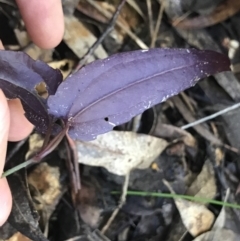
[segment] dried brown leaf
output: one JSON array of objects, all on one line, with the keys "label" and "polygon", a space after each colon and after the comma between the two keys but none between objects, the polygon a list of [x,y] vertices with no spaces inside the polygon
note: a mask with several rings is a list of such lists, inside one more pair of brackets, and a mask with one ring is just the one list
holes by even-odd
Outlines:
[{"label": "dried brown leaf", "polygon": [[175,202],[181,216],[183,222],[188,231],[192,234],[191,235],[195,237],[204,232],[208,231],[211,227],[214,221],[214,214],[209,210],[202,204],[195,203],[185,200],[180,199],[176,199]]},{"label": "dried brown leaf", "polygon": [[94,166],[98,166],[105,167],[108,171],[117,175],[125,175],[132,169],[137,168],[141,169],[148,168],[155,158],[157,158],[160,154],[167,146],[167,142],[162,139],[146,135],[129,132],[113,131],[100,136],[96,140],[89,142],[85,142],[77,141],[76,143],[78,151],[79,162],[83,164]]},{"label": "dried brown leaf", "polygon": [[217,190],[216,184],[215,175],[212,163],[208,160],[206,160],[203,167],[201,172],[194,181],[187,191],[187,195],[195,196],[200,197],[211,199],[215,197]]}]

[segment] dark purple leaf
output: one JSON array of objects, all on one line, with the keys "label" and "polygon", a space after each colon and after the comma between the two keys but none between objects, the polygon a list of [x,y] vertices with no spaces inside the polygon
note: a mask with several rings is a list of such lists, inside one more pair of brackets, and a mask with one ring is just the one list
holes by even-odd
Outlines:
[{"label": "dark purple leaf", "polygon": [[43,81],[45,82],[49,94],[51,95],[55,94],[56,90],[61,82],[62,80],[62,76],[59,70],[55,70],[50,67],[45,63],[41,61],[31,59],[28,55],[22,52],[8,51],[0,50],[0,87],[5,94],[7,98],[19,98],[21,101],[26,112],[26,116],[30,122],[37,126],[37,130],[45,130],[49,124],[49,117],[48,113],[46,109],[46,101],[39,97],[35,89],[36,85]]},{"label": "dark purple leaf", "polygon": [[48,100],[49,112],[56,117],[61,118],[70,124],[69,134],[73,139],[88,140],[92,140],[98,135],[109,131],[115,126],[128,121],[136,115],[178,93],[196,84],[199,79],[220,72],[229,70],[230,63],[227,57],[221,54],[211,51],[206,51],[179,49],[151,49],[117,54],[103,60],[99,60],[92,63],[83,68],[77,73],[68,77],[66,81],[59,86],[55,96],[51,96]]}]

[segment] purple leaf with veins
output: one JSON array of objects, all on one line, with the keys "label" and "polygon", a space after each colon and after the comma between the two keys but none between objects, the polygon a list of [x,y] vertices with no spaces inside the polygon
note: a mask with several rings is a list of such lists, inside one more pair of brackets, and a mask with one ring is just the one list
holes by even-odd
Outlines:
[{"label": "purple leaf with veins", "polygon": [[43,81],[45,82],[49,94],[54,95],[59,85],[62,81],[62,76],[59,70],[55,70],[50,67],[45,63],[41,61],[36,60],[36,61],[31,58],[26,54],[22,52],[0,50],[0,87],[3,91],[7,98],[11,99],[14,98],[18,98],[21,100],[24,109],[26,113],[25,114],[29,121],[35,125],[39,131],[45,131],[50,123],[49,122],[49,115],[47,111],[46,105],[46,101],[39,97],[35,89],[36,85]]},{"label": "purple leaf with veins", "polygon": [[96,61],[88,65],[75,74],[67,78],[67,80],[60,85],[55,95],[49,97],[48,101],[49,113],[56,117],[61,118],[70,125],[69,134],[73,139],[84,140],[92,140],[98,135],[109,131],[115,126],[126,122],[136,115],[178,93],[196,84],[198,80],[210,75],[229,70],[230,63],[227,57],[221,54],[211,51],[206,51],[179,49],[152,49],[150,50],[135,51],[117,54],[105,59]]}]

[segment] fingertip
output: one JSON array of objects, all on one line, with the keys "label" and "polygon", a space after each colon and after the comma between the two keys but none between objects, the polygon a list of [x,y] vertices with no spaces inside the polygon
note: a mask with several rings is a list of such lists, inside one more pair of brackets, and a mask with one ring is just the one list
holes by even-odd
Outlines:
[{"label": "fingertip", "polygon": [[25,138],[31,133],[33,129],[33,125],[27,120],[24,114],[25,112],[22,107],[21,103],[19,99],[13,99],[15,100],[10,100],[8,101],[8,105],[10,113],[10,126],[9,130],[8,139],[10,141],[19,141]]},{"label": "fingertip", "polygon": [[8,185],[6,178],[2,178],[1,180],[0,178],[0,226],[2,226],[6,221],[11,211],[12,205],[12,197],[11,192]]},{"label": "fingertip", "polygon": [[29,1],[23,0],[17,0],[18,5],[27,29],[30,36],[35,44],[42,48],[52,48],[58,45],[62,39],[64,32],[64,25],[63,12],[62,7],[61,0],[33,0]]},{"label": "fingertip", "polygon": [[8,217],[10,213],[12,205],[12,201],[11,194],[6,178],[1,179],[2,172],[5,161],[6,155],[7,141],[9,129],[9,120],[10,118],[9,111],[6,99],[2,91],[0,89],[0,227],[4,224]]},{"label": "fingertip", "polygon": [[2,172],[4,164],[5,164],[5,160],[7,145],[10,118],[9,111],[6,99],[1,89],[0,90],[0,177]]},{"label": "fingertip", "polygon": [[4,47],[1,40],[0,41],[0,50],[3,50],[4,48]]}]

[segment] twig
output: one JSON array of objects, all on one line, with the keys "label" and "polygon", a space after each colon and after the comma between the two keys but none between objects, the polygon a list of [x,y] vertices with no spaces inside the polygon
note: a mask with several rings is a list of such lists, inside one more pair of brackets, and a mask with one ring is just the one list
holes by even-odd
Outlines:
[{"label": "twig", "polygon": [[[172,98],[172,101],[185,120],[189,123],[197,121],[196,120],[195,118],[183,102],[179,96],[174,96],[176,97]],[[193,127],[198,134],[215,145],[219,145],[222,146],[222,142],[209,131],[205,126],[201,125],[198,125]]]},{"label": "twig", "polygon": [[[194,125],[192,126],[200,136],[201,136],[215,145],[222,146],[227,149],[233,152],[238,153],[239,153],[239,150],[226,144],[222,143],[222,141],[214,136],[207,128],[200,124],[201,125]],[[177,108],[185,120],[190,123],[195,123],[195,119],[191,113],[186,107],[185,104],[183,104],[182,100],[177,96],[175,96],[172,100],[174,104]],[[240,103],[239,104],[240,106]]]},{"label": "twig", "polygon": [[26,137],[25,140],[24,138],[21,142],[20,140],[9,153],[7,156],[6,160],[6,164],[16,153],[25,143],[27,139]]},{"label": "twig", "polygon": [[75,194],[77,194],[77,193],[81,188],[80,175],[78,161],[78,157],[77,148],[75,143],[70,137],[67,133],[66,135],[68,142],[73,154],[73,165],[74,173],[71,174],[74,175],[75,175]]},{"label": "twig", "polygon": [[72,201],[75,208],[76,206],[76,196],[79,190],[76,183],[77,183],[76,176],[75,168],[74,167],[74,163],[72,161],[72,155],[71,151],[69,147],[69,142],[67,138],[66,137],[66,141],[64,143],[66,147],[66,154],[67,158],[66,163],[68,169],[70,182],[71,188],[71,193]]},{"label": "twig", "polygon": [[152,107],[153,115],[153,122],[150,130],[148,134],[151,135],[153,135],[153,133],[156,127],[158,120],[157,118],[158,114],[156,108],[156,106],[154,106]]},{"label": "twig", "polygon": [[131,131],[136,132],[138,131],[141,123],[142,114],[140,114],[136,116],[133,118],[133,126]]},{"label": "twig", "polygon": [[[105,236],[97,229],[95,230],[91,233],[91,237],[94,238],[94,241],[110,241],[110,239],[109,239]],[[89,238],[89,235],[88,236]]]},{"label": "twig", "polygon": [[107,27],[100,37],[97,40],[89,49],[88,51],[79,62],[74,72],[77,72],[87,61],[90,56],[94,53],[97,48],[103,41],[112,30],[113,30],[120,12],[124,5],[126,1],[127,0],[121,0],[121,1],[111,19]]},{"label": "twig", "polygon": [[130,5],[145,21],[146,19],[146,17],[141,9],[136,2],[136,0],[127,0],[128,5]]},{"label": "twig", "polygon": [[183,14],[183,15],[179,17],[174,20],[173,20],[172,24],[174,27],[178,27],[176,26],[190,15],[192,13],[193,12],[189,11]]},{"label": "twig", "polygon": [[160,26],[163,14],[164,8],[164,0],[161,4],[158,15],[157,23],[156,24],[153,34],[150,47],[152,48],[156,46],[155,45],[156,41]]},{"label": "twig", "polygon": [[240,107],[240,103],[236,103],[238,104],[235,104],[222,110],[217,112],[213,114],[198,120],[188,124],[181,127],[181,129],[185,129],[184,130],[200,124],[207,121],[215,118],[228,112],[238,108]]},{"label": "twig", "polygon": [[153,26],[153,18],[152,9],[152,5],[151,0],[146,0],[148,12],[149,27],[151,39],[153,39],[153,35],[154,31]]},{"label": "twig", "polygon": [[[183,241],[188,233],[188,230],[186,230],[182,235],[178,241]],[[186,229],[186,228],[185,227],[185,229]]]},{"label": "twig", "polygon": [[223,147],[228,150],[235,153],[239,154],[240,153],[238,149],[229,145],[225,144],[223,144]]},{"label": "twig", "polygon": [[103,234],[105,233],[113,221],[120,210],[124,204],[126,199],[128,188],[129,183],[130,171],[125,177],[125,179],[122,190],[122,194],[120,200],[120,202],[118,206],[114,211],[108,221],[102,229],[101,232]]},{"label": "twig", "polygon": [[175,192],[168,181],[165,179],[162,180],[162,181],[167,188],[168,188],[172,195],[173,194],[177,194]]},{"label": "twig", "polygon": [[[129,29],[123,24],[119,21],[116,21],[116,25],[126,32],[129,36],[130,37],[134,40],[139,47],[143,49],[148,49],[148,46],[139,38]],[[111,19],[111,14],[107,11],[99,6],[96,2],[97,1],[91,0],[87,0],[89,4],[90,4],[101,13],[107,18]]]},{"label": "twig", "polygon": [[180,95],[187,106],[192,113],[195,113],[194,107],[193,106],[191,102],[190,103],[190,98],[184,93],[186,92],[181,92]]}]

